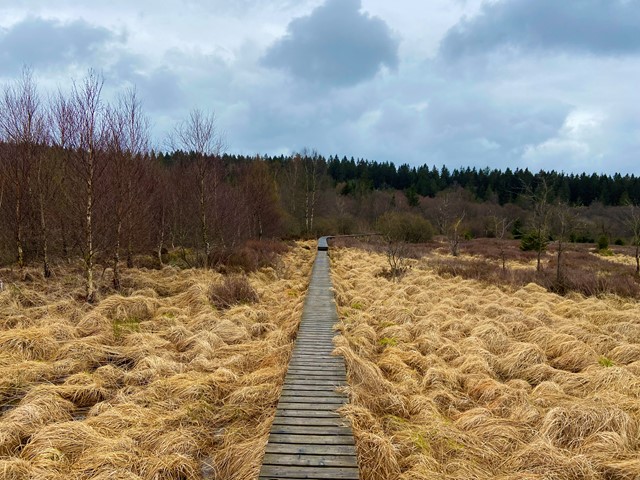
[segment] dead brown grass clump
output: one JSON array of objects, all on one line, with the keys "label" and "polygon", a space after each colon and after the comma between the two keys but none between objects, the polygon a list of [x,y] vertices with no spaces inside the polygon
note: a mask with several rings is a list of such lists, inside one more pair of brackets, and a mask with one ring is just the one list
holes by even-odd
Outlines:
[{"label": "dead brown grass clump", "polygon": [[258,300],[258,296],[256,292],[244,276],[227,276],[219,283],[212,284],[209,290],[209,297],[211,302],[219,309],[225,309],[238,304],[256,303]]},{"label": "dead brown grass clump", "polygon": [[[640,337],[637,329],[640,307],[636,300],[618,296],[587,297],[574,293],[560,296],[535,283],[515,282],[507,288],[491,273],[482,270],[493,262],[481,259],[468,267],[470,280],[443,270],[441,260],[420,261],[397,283],[375,275],[386,261],[380,253],[345,248],[332,250],[334,284],[339,297],[339,351],[346,359],[351,403],[344,413],[353,421],[363,480],[464,479],[587,479],[640,478]],[[526,270],[527,258],[508,258]]]}]

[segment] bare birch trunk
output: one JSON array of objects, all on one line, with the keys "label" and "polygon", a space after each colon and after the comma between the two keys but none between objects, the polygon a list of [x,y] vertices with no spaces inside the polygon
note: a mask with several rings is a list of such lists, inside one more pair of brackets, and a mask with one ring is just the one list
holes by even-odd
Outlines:
[{"label": "bare birch trunk", "polygon": [[113,283],[114,289],[119,290],[121,287],[120,273],[119,269],[120,255],[119,256],[120,248],[120,241],[121,235],[122,221],[120,215],[118,215],[117,223],[116,228],[116,237],[114,249],[113,264]]},{"label": "bare birch trunk", "polygon": [[21,213],[22,215],[21,208],[20,194],[18,193],[16,196],[16,204],[15,208],[16,220],[15,234],[16,244],[16,257],[19,269],[20,268],[21,270],[24,266],[24,253],[22,236]]},{"label": "bare birch trunk", "polygon": [[45,208],[45,204],[43,196],[42,191],[39,193],[40,213],[40,224],[42,235],[43,264],[43,274],[45,278],[51,278],[51,273],[50,268],[48,260],[48,229],[46,221]]},{"label": "bare birch trunk", "polygon": [[85,261],[86,287],[86,296],[87,302],[92,303],[96,301],[96,295],[93,274],[93,258],[94,254],[93,247],[93,210],[94,192],[93,179],[94,171],[93,152],[89,150],[88,169],[88,175],[86,180],[87,196],[85,226],[85,240],[86,244]]}]

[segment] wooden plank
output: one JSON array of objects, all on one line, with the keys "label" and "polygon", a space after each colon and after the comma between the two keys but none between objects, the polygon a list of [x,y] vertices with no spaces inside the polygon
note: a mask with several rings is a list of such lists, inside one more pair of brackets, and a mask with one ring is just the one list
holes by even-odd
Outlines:
[{"label": "wooden plank", "polygon": [[357,468],[357,462],[354,456],[349,456],[339,455],[333,456],[313,454],[280,454],[266,453],[263,459],[263,465],[280,465],[326,467],[346,467]]},{"label": "wooden plank", "polygon": [[311,376],[295,374],[291,376],[286,376],[285,380],[289,386],[314,385],[326,385],[329,389],[333,390],[336,388],[345,386],[345,382],[338,377],[326,376]]},{"label": "wooden plank", "polygon": [[318,467],[296,466],[290,466],[286,467],[269,465],[263,465],[260,475],[260,479],[278,480],[285,479],[322,479],[345,480],[359,480],[359,473],[357,468],[339,467]]},{"label": "wooden plank", "polygon": [[324,374],[311,374],[295,372],[287,374],[285,378],[285,382],[289,381],[302,380],[323,380],[332,381],[336,382],[340,384],[344,384],[344,375]]},{"label": "wooden plank", "polygon": [[336,403],[320,404],[292,402],[278,402],[278,409],[291,410],[314,410],[321,411],[325,410],[334,411],[338,408],[342,407],[344,403]]},{"label": "wooden plank", "polygon": [[336,377],[341,379],[345,379],[345,373],[337,371],[330,369],[326,371],[315,369],[303,369],[294,367],[287,371],[287,375],[303,375],[307,376],[311,375],[316,376],[329,376]]},{"label": "wooden plank", "polygon": [[281,404],[288,403],[307,403],[319,405],[324,404],[343,404],[347,399],[343,396],[331,395],[333,396],[309,396],[287,395],[283,395],[280,399]]},{"label": "wooden plank", "polygon": [[351,428],[340,426],[334,426],[288,425],[272,425],[271,433],[282,434],[314,435],[345,435],[352,436]]},{"label": "wooden plank", "polygon": [[301,351],[293,352],[296,354],[291,358],[298,358],[302,359],[313,358],[319,359],[330,358],[334,358],[336,357],[331,357],[328,355],[321,355],[317,352],[314,350],[315,351],[299,352]]},{"label": "wooden plank", "polygon": [[336,368],[316,369],[295,367],[291,367],[287,372],[288,375],[321,376],[334,376],[340,379],[344,379],[346,374],[345,370],[340,371],[340,370]]},{"label": "wooden plank", "polygon": [[277,411],[277,415],[285,417],[291,417],[314,418],[341,418],[339,414],[334,410],[330,409],[326,410],[311,410],[307,409],[285,408],[279,407]]},{"label": "wooden plank", "polygon": [[344,394],[336,391],[332,389],[327,389],[326,386],[320,386],[310,385],[306,388],[302,387],[294,387],[288,386],[282,389],[281,395],[286,396],[298,395],[303,396],[331,397],[336,396],[340,398],[344,398],[348,397]]},{"label": "wooden plank", "polygon": [[272,433],[269,438],[269,442],[274,443],[308,444],[331,445],[354,445],[353,435],[315,435],[293,434],[284,434]]},{"label": "wooden plank", "polygon": [[277,415],[274,419],[272,425],[289,425],[296,426],[294,425],[307,426],[323,426],[327,427],[338,426],[348,426],[349,422],[341,417],[321,417],[317,418],[303,417],[290,417]]},{"label": "wooden plank", "polygon": [[302,344],[293,348],[293,355],[300,354],[308,354],[323,358],[330,357],[335,347],[320,346],[311,344]]},{"label": "wooden plank", "polygon": [[321,398],[337,398],[343,401],[349,399],[346,395],[324,388],[320,390],[311,390],[300,388],[292,388],[288,387],[288,388],[282,390],[281,395],[287,397],[296,396],[303,396]]},{"label": "wooden plank", "polygon": [[327,368],[337,367],[344,371],[345,371],[344,364],[339,362],[333,362],[322,360],[314,361],[310,359],[304,360],[297,359],[289,364],[289,368],[308,367],[313,367],[318,369]]},{"label": "wooden plank", "polygon": [[331,368],[315,370],[295,368],[292,368],[286,372],[288,376],[297,376],[313,378],[318,377],[326,377],[337,378],[342,381],[344,381],[346,376],[346,372]]},{"label": "wooden plank", "polygon": [[332,358],[319,357],[316,355],[311,356],[309,355],[298,355],[292,358],[289,365],[339,365],[344,366],[344,359],[336,357]]},{"label": "wooden plank", "polygon": [[312,454],[320,455],[343,456],[356,456],[356,451],[354,445],[329,445],[307,444],[302,443],[298,444],[276,443],[269,443],[266,448],[266,453],[272,453],[295,454],[301,455]]}]

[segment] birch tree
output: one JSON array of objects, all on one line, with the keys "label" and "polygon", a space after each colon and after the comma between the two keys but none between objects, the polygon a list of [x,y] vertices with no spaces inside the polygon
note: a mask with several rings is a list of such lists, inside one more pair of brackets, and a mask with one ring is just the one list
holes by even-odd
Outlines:
[{"label": "birch tree", "polygon": [[95,235],[96,221],[96,206],[98,201],[103,199],[99,194],[104,192],[100,189],[106,165],[106,161],[104,149],[105,131],[104,105],[101,97],[103,85],[103,77],[91,69],[80,84],[74,83],[71,97],[75,127],[72,131],[70,145],[74,153],[72,161],[76,173],[77,179],[83,187],[81,202],[84,211],[83,222],[84,238],[81,246],[84,259],[86,300],[92,304],[96,299],[96,289],[94,280],[93,271],[97,247]]},{"label": "birch tree", "polygon": [[[24,234],[28,208],[31,201],[32,176],[39,152],[42,148],[46,137],[46,123],[37,89],[31,70],[25,68],[20,78],[13,84],[5,87],[0,105],[0,135],[7,144],[8,150],[2,170],[2,175],[8,187],[12,188],[13,212],[13,228],[14,232],[16,260],[20,269],[25,265],[24,245],[25,241]],[[44,269],[47,277],[50,273],[45,248],[44,259]]]},{"label": "birch tree", "polygon": [[120,289],[120,272],[119,267],[123,225],[126,221],[127,239],[126,245],[127,257],[127,268],[133,267],[132,253],[133,219],[135,205],[144,202],[139,187],[140,181],[143,171],[142,162],[148,151],[149,135],[149,121],[142,111],[142,106],[135,89],[131,89],[119,97],[115,106],[107,110],[108,127],[107,132],[107,141],[109,157],[109,163],[108,167],[111,190],[113,236],[111,248],[112,252],[113,284],[115,289]]},{"label": "birch tree", "polygon": [[170,143],[173,148],[181,150],[194,156],[193,163],[194,178],[197,186],[198,200],[200,235],[205,257],[204,263],[208,268],[211,251],[211,239],[210,224],[207,214],[209,202],[216,203],[217,187],[219,180],[216,174],[216,167],[221,161],[220,157],[224,149],[224,140],[217,127],[215,113],[206,113],[198,109],[193,109],[187,118],[178,123],[170,139]]}]

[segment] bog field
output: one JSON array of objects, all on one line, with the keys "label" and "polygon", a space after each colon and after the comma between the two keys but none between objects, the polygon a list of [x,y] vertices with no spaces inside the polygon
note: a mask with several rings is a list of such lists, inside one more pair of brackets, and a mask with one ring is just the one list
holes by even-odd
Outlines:
[{"label": "bog field", "polygon": [[251,303],[228,306],[224,301],[223,276],[211,271],[168,268],[161,270],[128,270],[123,279],[123,294],[105,295],[94,308],[76,298],[82,296],[82,278],[61,275],[45,284],[35,271],[28,274],[29,281],[7,282],[0,298],[0,479],[181,479],[206,478],[245,479],[256,477],[301,313],[314,251],[297,246],[281,257],[275,268],[264,268],[247,277]]},{"label": "bog field", "polygon": [[343,411],[352,420],[364,478],[371,479],[640,479],[640,306],[636,300],[614,296],[586,297],[574,292],[561,297],[534,283],[517,287],[436,274],[433,267],[440,259],[426,258],[411,261],[411,267],[398,282],[379,275],[388,264],[383,254],[345,248],[332,250],[334,286],[341,319],[337,350],[346,358],[351,403]]},{"label": "bog field", "polygon": [[[455,259],[434,242],[421,254],[406,259],[400,278],[390,277],[383,245],[350,247],[336,243],[329,252],[339,322],[336,326],[335,352],[346,360],[349,403],[339,411],[353,426],[361,480],[494,479],[640,479],[640,305],[634,296],[635,280],[593,283],[583,273],[567,271],[573,290],[554,294],[552,284],[533,283],[535,262],[527,257],[507,259],[508,273],[501,274],[501,261],[466,250]],[[110,290],[108,272],[103,275],[98,301],[92,306],[83,301],[82,271],[60,266],[46,282],[37,270],[3,270],[4,289],[0,294],[0,479],[256,480],[301,317],[315,251],[315,242],[291,244],[271,265],[249,273],[171,267],[123,270],[121,292]],[[605,261],[584,250],[574,257],[599,269],[610,263],[609,279],[621,268],[633,270],[632,256],[614,255]],[[544,269],[553,272],[549,253]],[[621,294],[602,292],[613,285]]]}]

